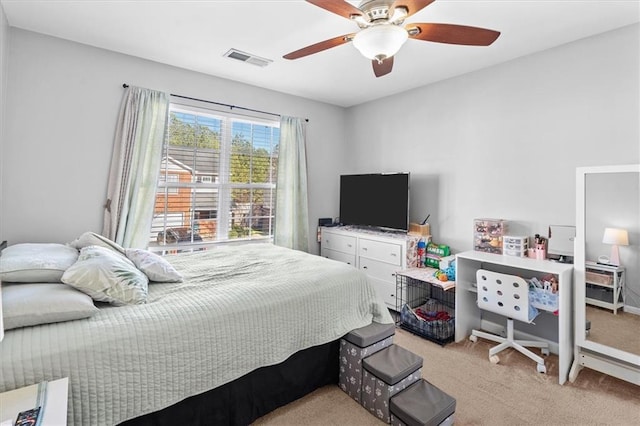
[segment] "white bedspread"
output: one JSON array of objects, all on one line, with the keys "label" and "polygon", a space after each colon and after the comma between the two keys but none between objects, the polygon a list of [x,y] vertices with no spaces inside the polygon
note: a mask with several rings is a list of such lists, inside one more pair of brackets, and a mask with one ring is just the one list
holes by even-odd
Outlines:
[{"label": "white bedspread", "polygon": [[392,323],[392,319],[363,274],[349,265],[267,244],[219,247],[201,252],[166,257],[185,277],[185,282],[177,284],[150,284],[149,301],[146,305],[118,307],[104,306],[93,318],[6,331],[0,346],[0,391],[10,390],[42,381],[70,377],[68,421],[70,425],[110,425],[164,408],[185,398],[208,390],[233,380],[259,367],[281,362],[297,351],[337,339],[351,330],[372,322]]}]

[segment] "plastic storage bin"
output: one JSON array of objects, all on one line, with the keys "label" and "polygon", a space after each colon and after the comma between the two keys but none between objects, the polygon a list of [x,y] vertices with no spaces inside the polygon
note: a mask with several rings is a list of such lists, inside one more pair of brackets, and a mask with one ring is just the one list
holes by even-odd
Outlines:
[{"label": "plastic storage bin", "polygon": [[483,219],[474,219],[474,250],[498,254],[503,254],[503,238],[508,230],[507,221],[500,219],[493,219],[483,218]]}]

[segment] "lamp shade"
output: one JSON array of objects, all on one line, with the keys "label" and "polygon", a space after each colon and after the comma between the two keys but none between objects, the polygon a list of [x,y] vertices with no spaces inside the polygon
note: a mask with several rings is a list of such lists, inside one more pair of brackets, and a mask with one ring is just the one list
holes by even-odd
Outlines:
[{"label": "lamp shade", "polygon": [[381,61],[396,54],[408,38],[408,32],[401,26],[384,24],[385,25],[376,25],[362,30],[356,34],[353,40],[353,44],[360,52],[364,56],[369,59],[377,59]]},{"label": "lamp shade", "polygon": [[625,246],[629,245],[628,234],[627,230],[615,228],[605,228],[605,230],[602,242],[606,244],[621,245]]}]

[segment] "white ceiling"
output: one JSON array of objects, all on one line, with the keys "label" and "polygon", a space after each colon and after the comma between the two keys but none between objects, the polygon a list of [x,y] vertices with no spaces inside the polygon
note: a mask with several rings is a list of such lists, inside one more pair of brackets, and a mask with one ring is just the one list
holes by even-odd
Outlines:
[{"label": "white ceiling", "polygon": [[[95,0],[1,0],[9,25],[139,57],[345,107],[355,105],[496,64],[620,27],[640,22],[640,0],[531,0],[438,0],[409,18],[406,22],[440,22],[482,27],[501,31],[501,36],[490,47],[470,47],[409,40],[395,57],[393,73],[379,78],[374,77],[371,64],[350,43],[293,61],[282,59],[283,55],[310,44],[359,30],[355,23],[301,0],[257,1],[244,0],[226,1],[221,0],[199,1],[157,0],[120,1]],[[230,47],[273,60],[266,68],[222,57]],[[357,6],[359,1],[349,1]]]}]

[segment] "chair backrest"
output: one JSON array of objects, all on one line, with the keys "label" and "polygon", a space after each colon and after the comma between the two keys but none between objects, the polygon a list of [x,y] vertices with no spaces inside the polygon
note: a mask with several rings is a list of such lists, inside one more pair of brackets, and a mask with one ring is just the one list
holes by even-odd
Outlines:
[{"label": "chair backrest", "polygon": [[480,269],[476,272],[478,294],[477,299],[478,305],[481,309],[493,312],[510,318],[529,323],[529,291],[527,282],[523,278],[514,275],[504,274],[486,270]]}]

